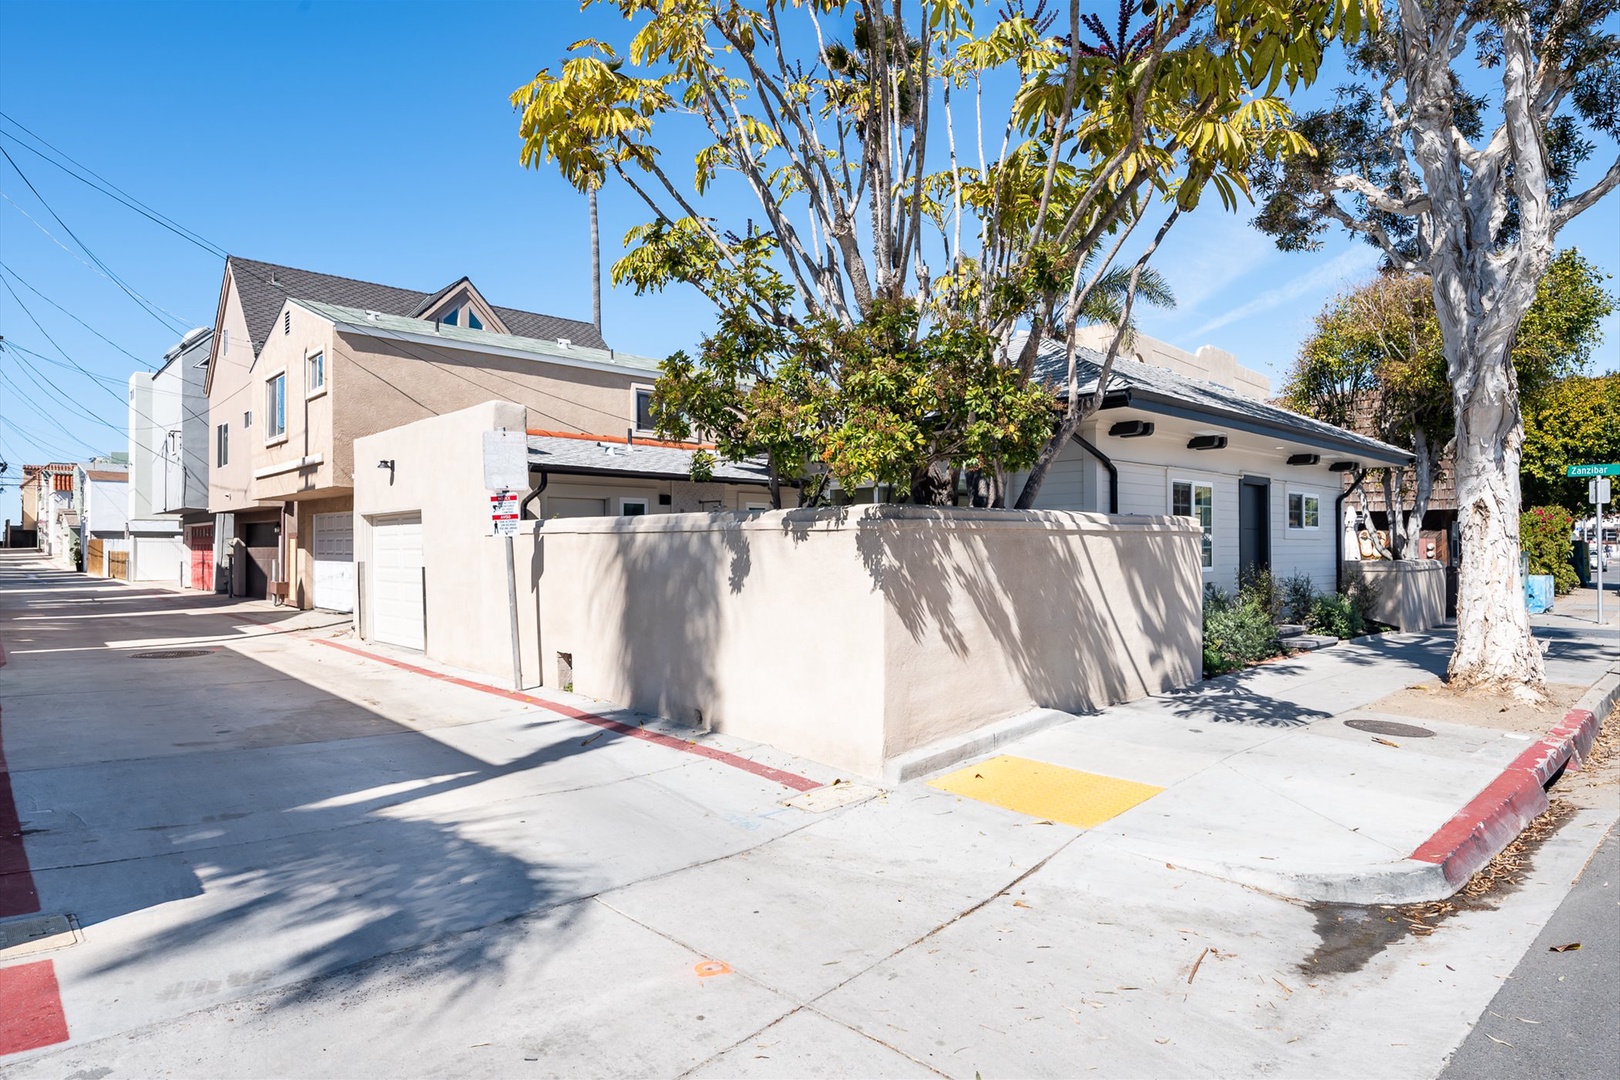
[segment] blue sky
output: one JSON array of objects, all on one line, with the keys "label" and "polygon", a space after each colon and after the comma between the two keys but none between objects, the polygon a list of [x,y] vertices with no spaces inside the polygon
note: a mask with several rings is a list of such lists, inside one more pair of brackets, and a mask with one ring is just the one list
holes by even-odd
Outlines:
[{"label": "blue sky", "polygon": [[[467,273],[493,302],[586,319],[590,318],[586,203],[551,170],[523,171],[509,93],[581,37],[627,38],[611,10],[580,13],[573,2],[91,4],[0,1],[0,109],[146,204],[231,253],[429,291]],[[0,259],[12,274],[119,346],[110,345],[25,288],[18,290],[44,332],[0,289],[0,331],[10,343],[62,361],[44,333],[104,382],[11,350],[0,361],[0,453],[16,476],[19,465],[125,449],[122,383],[139,357],[154,367],[180,334],[88,266],[10,165],[1,160]],[[1367,277],[1378,260],[1373,249],[1334,235],[1317,254],[1282,254],[1247,224],[1252,212],[1226,213],[1213,201],[1176,227],[1155,261],[1181,301],[1176,311],[1142,313],[1143,331],[1184,346],[1219,345],[1279,381],[1315,313],[1332,292]],[[131,288],[190,326],[212,323],[223,263],[4,140],[3,144],[57,214]],[[604,295],[604,333],[616,348],[659,357],[695,343],[711,321],[702,298],[685,291],[647,297],[611,290]],[[1611,196],[1562,235],[1610,273],[1620,272],[1620,197]],[[616,257],[625,230],[647,218],[626,192],[609,187],[602,200],[604,262]],[[1620,326],[1611,318],[1597,367],[1620,370]],[[52,383],[75,408],[50,401],[20,364]],[[9,482],[0,515],[16,518],[18,505]],[[1612,161],[1614,146],[1604,145],[1594,161]]]}]

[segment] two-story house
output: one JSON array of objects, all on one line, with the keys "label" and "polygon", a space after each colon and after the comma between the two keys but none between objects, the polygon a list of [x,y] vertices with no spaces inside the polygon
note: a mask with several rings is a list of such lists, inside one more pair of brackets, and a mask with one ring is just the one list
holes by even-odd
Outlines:
[{"label": "two-story house", "polygon": [[212,589],[213,521],[207,507],[208,410],[204,391],[212,330],[194,329],[166,352],[162,366],[155,372],[137,372],[129,380],[129,523],[132,580],[178,581],[193,588]]},{"label": "two-story house", "polygon": [[353,495],[355,470],[387,467],[383,462],[354,460],[354,439],[496,399],[524,405],[533,429],[568,433],[631,433],[644,423],[657,361],[612,351],[590,323],[492,305],[465,276],[434,292],[421,292],[233,257],[225,267],[207,370],[210,452],[208,508],[216,520],[216,590],[247,596],[284,595],[296,605],[349,612],[354,606]]}]

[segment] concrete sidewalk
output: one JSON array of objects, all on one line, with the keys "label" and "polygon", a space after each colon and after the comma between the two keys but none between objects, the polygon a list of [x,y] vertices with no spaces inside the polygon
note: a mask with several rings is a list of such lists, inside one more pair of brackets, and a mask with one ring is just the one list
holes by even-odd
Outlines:
[{"label": "concrete sidewalk", "polygon": [[[1363,904],[1416,902],[1449,896],[1547,805],[1541,786],[1574,755],[1578,759],[1620,693],[1620,668],[1613,627],[1596,627],[1587,596],[1562,597],[1558,611],[1534,620],[1546,652],[1549,683],[1586,689],[1563,725],[1553,713],[1544,732],[1504,731],[1481,716],[1477,724],[1418,715],[1390,715],[1372,708],[1384,698],[1443,673],[1453,644],[1450,633],[1378,635],[1204,682],[1187,690],[1071,718],[996,749],[995,754],[1076,772],[1071,787],[1116,780],[1148,785],[1149,796],[1091,829],[1094,843],[1297,898]],[[960,794],[977,778],[995,803],[997,780],[982,773],[982,761],[934,783]]]}]

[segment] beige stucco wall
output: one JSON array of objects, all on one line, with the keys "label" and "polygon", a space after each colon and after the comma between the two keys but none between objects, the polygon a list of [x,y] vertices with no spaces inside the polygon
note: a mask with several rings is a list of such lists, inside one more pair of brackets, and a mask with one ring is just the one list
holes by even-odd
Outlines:
[{"label": "beige stucco wall", "polygon": [[547,682],[556,680],[556,654],[569,654],[575,691],[766,743],[865,775],[880,776],[885,760],[943,738],[963,734],[1038,705],[1078,711],[1190,684],[1199,676],[1201,588],[1194,533],[1181,520],[1044,512],[985,511],[879,506],[832,510],[547,521],[537,532],[541,667]]},{"label": "beige stucco wall", "polygon": [[[257,467],[252,438],[263,430],[257,422],[248,430],[243,427],[244,412],[253,411],[256,422],[262,407],[262,392],[253,388],[258,370],[248,328],[234,284],[228,280],[212,348],[208,386],[209,414],[209,492],[208,509],[214,513],[238,513],[262,505],[251,496],[252,472]],[[225,466],[218,465],[217,434],[220,424],[228,424],[229,460]]]},{"label": "beige stucco wall", "polygon": [[1344,567],[1347,581],[1358,575],[1372,586],[1375,598],[1370,610],[1373,619],[1404,632],[1418,632],[1441,625],[1446,619],[1446,577],[1444,564],[1434,560],[1361,560],[1345,562]]}]

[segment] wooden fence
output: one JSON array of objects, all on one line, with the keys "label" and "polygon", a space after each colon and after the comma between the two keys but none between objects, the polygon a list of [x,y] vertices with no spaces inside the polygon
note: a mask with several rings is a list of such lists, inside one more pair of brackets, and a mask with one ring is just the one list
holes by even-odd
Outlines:
[{"label": "wooden fence", "polygon": [[92,576],[106,576],[104,544],[102,540],[93,538],[87,543],[86,564],[86,572]]}]

